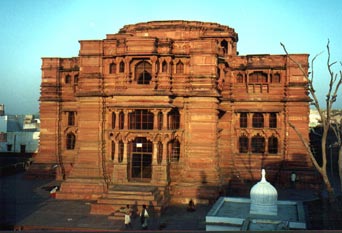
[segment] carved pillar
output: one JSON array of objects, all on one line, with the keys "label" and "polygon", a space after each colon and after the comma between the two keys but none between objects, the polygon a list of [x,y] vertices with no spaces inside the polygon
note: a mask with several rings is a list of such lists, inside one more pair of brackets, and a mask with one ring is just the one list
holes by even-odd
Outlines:
[{"label": "carved pillar", "polygon": [[128,128],[128,119],[129,115],[128,117],[129,111],[128,110],[124,110],[124,129],[127,130]]},{"label": "carved pillar", "polygon": [[167,74],[171,74],[172,72],[171,68],[171,64],[170,64],[172,59],[170,57],[166,57],[168,58],[165,58],[165,60],[167,63]]},{"label": "carved pillar", "polygon": [[169,141],[165,140],[162,142],[163,148],[162,158],[162,162],[161,164],[165,166],[165,164],[166,166],[168,161],[167,156],[167,146],[168,142]]},{"label": "carved pillar", "polygon": [[119,66],[121,59],[118,58],[120,57],[116,57],[116,59],[114,60],[116,64],[116,68],[115,73],[118,74],[119,72]]},{"label": "carved pillar", "polygon": [[179,127],[182,129],[186,128],[184,126],[185,118],[184,109],[180,109],[178,110],[179,112],[180,117],[179,115],[179,119],[180,123],[179,121]]},{"label": "carved pillar", "polygon": [[158,116],[159,110],[154,109],[153,111],[152,109],[153,116],[154,114],[153,123],[153,127],[154,131],[156,129],[158,129]]},{"label": "carved pillar", "polygon": [[114,111],[116,120],[115,121],[115,129],[119,129],[119,127],[120,115],[119,117],[120,111],[118,110],[116,110]]},{"label": "carved pillar", "polygon": [[156,65],[156,61],[159,59],[155,56],[151,56],[153,57],[150,57],[150,59],[152,63],[152,74],[150,74],[154,76],[157,72]]},{"label": "carved pillar", "polygon": [[115,163],[113,171],[113,178],[112,180],[114,184],[124,184],[128,183],[128,179],[127,168],[128,164],[127,157],[128,159],[127,152],[127,145],[128,141],[125,139],[121,140],[124,144],[123,159],[121,163],[118,160],[119,155],[118,151],[120,150],[119,145],[119,141],[116,141],[115,144],[117,149],[115,151]]},{"label": "carved pillar", "polygon": [[271,115],[267,114],[263,114],[264,120],[264,128],[269,128],[270,124],[269,126],[269,116]]},{"label": "carved pillar", "polygon": [[154,88],[157,88],[158,81],[157,78],[158,68],[156,66],[158,59],[156,56],[152,56],[151,58],[150,56],[150,59],[152,63],[152,71],[151,75],[152,77],[152,81],[154,84]]},{"label": "carved pillar", "polygon": [[157,166],[158,163],[157,163],[158,147],[158,142],[154,141],[153,142],[153,147],[152,162],[152,166]]},{"label": "carved pillar", "polygon": [[158,151],[158,141],[154,141],[153,144],[154,149],[153,152],[153,167],[152,180],[153,184],[158,185],[167,185],[167,184],[169,181],[167,169],[166,153],[166,147],[167,143],[165,139],[163,142],[162,140],[163,146],[163,154],[162,163],[158,165],[157,161]]},{"label": "carved pillar", "polygon": [[253,127],[252,123],[253,113],[247,113],[247,128],[252,128]]},{"label": "carved pillar", "polygon": [[167,127],[168,121],[167,117],[169,110],[164,110],[162,111],[163,115],[163,125],[162,130],[166,130],[169,128]]},{"label": "carved pillar", "polygon": [[127,165],[128,163],[127,148],[127,144],[128,144],[127,140],[125,140],[123,141],[124,145],[123,158],[122,164],[125,165],[123,164]]},{"label": "carved pillar", "polygon": [[118,156],[119,146],[118,142],[114,140],[115,147],[114,154],[114,164],[118,164],[119,163],[118,160]]},{"label": "carved pillar", "polygon": [[234,55],[236,54],[232,54],[233,49],[233,45],[231,44],[234,42],[229,41],[227,48],[227,54],[225,55]]},{"label": "carved pillar", "polygon": [[130,63],[132,59],[131,57],[125,57],[124,61],[125,63],[125,75],[127,83],[130,83],[132,81],[131,78]]}]

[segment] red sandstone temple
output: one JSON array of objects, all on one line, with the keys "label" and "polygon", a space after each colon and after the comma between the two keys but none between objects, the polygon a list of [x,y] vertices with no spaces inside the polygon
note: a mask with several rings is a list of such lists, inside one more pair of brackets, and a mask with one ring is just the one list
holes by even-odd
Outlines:
[{"label": "red sandstone temple", "polygon": [[[40,150],[34,165],[31,169],[31,174],[41,174],[45,171],[55,175],[62,183],[56,198],[67,199],[91,199],[96,201],[92,206],[92,213],[109,214],[119,205],[147,203],[159,208],[171,202],[186,202],[191,199],[204,202],[216,199],[220,194],[240,190],[249,192],[249,183],[260,179],[260,169],[265,168],[270,182],[276,185],[289,186],[292,171],[296,173],[300,185],[316,183],[313,168],[305,149],[288,123],[293,123],[308,140],[309,128],[309,100],[306,81],[298,67],[285,55],[238,55],[237,49],[238,35],[232,28],[215,23],[191,21],[154,21],[124,26],[117,34],[108,34],[104,40],[81,40],[79,56],[71,58],[43,58],[40,106],[41,129]],[[308,54],[291,54],[304,68],[308,69]]]}]

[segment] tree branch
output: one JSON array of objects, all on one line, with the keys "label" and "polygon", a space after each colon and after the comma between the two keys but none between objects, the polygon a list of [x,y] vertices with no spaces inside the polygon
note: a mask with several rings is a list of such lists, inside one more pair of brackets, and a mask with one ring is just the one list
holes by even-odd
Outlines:
[{"label": "tree branch", "polygon": [[290,122],[288,122],[291,128],[295,131],[297,135],[300,139],[303,144],[307,150],[309,154],[310,158],[312,161],[317,170],[321,173],[322,173],[322,167],[320,166],[319,165],[316,160],[311,150],[309,143],[307,142],[306,141],[302,135],[294,125]]}]

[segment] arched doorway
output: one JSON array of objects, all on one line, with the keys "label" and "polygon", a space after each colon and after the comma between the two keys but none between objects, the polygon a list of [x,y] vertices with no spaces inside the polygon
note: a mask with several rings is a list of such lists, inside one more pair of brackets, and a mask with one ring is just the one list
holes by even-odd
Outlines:
[{"label": "arched doorway", "polygon": [[153,144],[152,142],[148,140],[144,137],[137,137],[132,142],[131,141],[129,146],[130,150],[129,167],[129,180],[131,181],[142,182],[147,182],[151,180],[152,176],[152,162]]}]

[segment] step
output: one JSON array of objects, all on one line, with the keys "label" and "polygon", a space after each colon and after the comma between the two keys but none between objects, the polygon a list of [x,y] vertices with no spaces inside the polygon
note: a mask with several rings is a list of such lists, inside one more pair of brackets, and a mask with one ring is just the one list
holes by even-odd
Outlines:
[{"label": "step", "polygon": [[107,219],[112,220],[123,220],[125,218],[125,214],[123,212],[119,212],[117,211],[115,212],[107,217],[109,218]]},{"label": "step", "polygon": [[129,193],[125,195],[126,194],[115,194],[111,193],[109,194],[107,193],[103,195],[103,198],[110,199],[129,199],[146,200],[153,200],[159,196],[161,195],[157,194],[140,194],[142,195],[133,194]]},{"label": "step", "polygon": [[99,204],[106,204],[121,205],[125,206],[126,204],[133,205],[143,205],[143,204],[156,206],[158,205],[158,201],[156,200],[143,200],[125,199],[107,199],[101,198],[97,200],[98,205]]},{"label": "step", "polygon": [[56,192],[56,199],[73,200],[98,200],[101,196],[102,195],[101,193],[95,194],[97,193],[72,193],[60,192]]},{"label": "step", "polygon": [[[144,205],[152,206],[158,212],[162,210],[164,205],[163,197],[157,187],[153,187],[125,185],[116,185],[109,188],[108,192],[102,195],[103,196],[96,201],[98,202],[91,205],[91,214],[97,214],[108,215],[113,213],[119,210],[124,207],[128,204],[131,206],[140,206]],[[112,219],[118,218],[118,216],[113,216]]]},{"label": "step", "polygon": [[153,193],[159,190],[158,189],[157,187],[150,187],[139,185],[135,186],[129,185],[114,185],[116,186],[111,186],[108,191],[108,193],[116,193],[127,194],[125,193],[140,194]]}]

